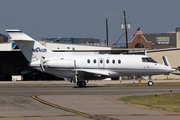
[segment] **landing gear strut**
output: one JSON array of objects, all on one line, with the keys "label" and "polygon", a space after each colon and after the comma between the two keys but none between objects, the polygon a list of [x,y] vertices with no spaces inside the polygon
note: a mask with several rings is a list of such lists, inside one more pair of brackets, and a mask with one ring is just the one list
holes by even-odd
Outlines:
[{"label": "landing gear strut", "polygon": [[148,86],[149,84],[149,86],[153,86],[153,81],[151,80],[151,76],[149,76]]},{"label": "landing gear strut", "polygon": [[77,84],[78,87],[85,87],[86,86],[86,82],[84,81],[78,81]]}]

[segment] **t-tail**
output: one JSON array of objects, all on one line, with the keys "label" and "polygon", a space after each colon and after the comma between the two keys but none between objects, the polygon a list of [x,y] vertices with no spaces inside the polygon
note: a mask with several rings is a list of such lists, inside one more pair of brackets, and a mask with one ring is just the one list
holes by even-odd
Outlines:
[{"label": "t-tail", "polygon": [[43,64],[42,66],[44,60],[51,56],[52,52],[52,51],[47,48],[29,36],[24,33],[20,30],[16,29],[6,29],[6,30],[12,39],[10,40],[13,41],[14,41],[21,50],[21,51],[26,58],[30,64],[36,64],[41,68],[39,69],[43,72],[44,71]]},{"label": "t-tail", "polygon": [[165,65],[171,67],[167,57],[166,56],[162,56],[164,66]]},{"label": "t-tail", "polygon": [[[169,62],[167,57],[165,56],[161,57],[163,58],[163,61],[164,65],[171,67],[170,63]],[[173,69],[177,69],[172,72],[171,73],[171,74],[180,75],[180,68],[178,67],[179,68],[175,68]]]}]

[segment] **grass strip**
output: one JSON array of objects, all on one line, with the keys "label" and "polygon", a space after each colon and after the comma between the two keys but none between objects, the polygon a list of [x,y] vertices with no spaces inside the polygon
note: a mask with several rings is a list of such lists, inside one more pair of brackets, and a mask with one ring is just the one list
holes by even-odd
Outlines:
[{"label": "grass strip", "polygon": [[[154,109],[157,109],[170,112],[180,113],[180,93],[172,93],[172,95],[171,97],[171,93],[164,93],[162,94],[157,94],[141,95],[129,96],[117,98],[115,98],[115,100],[120,101],[122,101],[128,104],[130,104],[146,107]],[[157,98],[155,98],[155,95],[157,95]]]}]

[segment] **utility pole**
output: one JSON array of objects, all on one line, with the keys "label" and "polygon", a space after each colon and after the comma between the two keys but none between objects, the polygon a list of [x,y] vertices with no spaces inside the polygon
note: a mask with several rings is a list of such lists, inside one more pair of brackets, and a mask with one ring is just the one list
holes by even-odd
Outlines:
[{"label": "utility pole", "polygon": [[[126,19],[125,10],[124,12],[124,20],[125,28],[126,40],[126,47],[128,50],[128,41],[127,28]],[[127,49],[127,53],[128,55],[128,51]]]},{"label": "utility pole", "polygon": [[106,17],[106,35],[107,45],[108,47],[108,21]]}]

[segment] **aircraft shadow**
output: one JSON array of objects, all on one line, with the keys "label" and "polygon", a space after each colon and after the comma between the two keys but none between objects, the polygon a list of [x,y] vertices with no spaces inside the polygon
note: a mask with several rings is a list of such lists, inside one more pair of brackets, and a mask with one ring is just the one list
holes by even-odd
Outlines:
[{"label": "aircraft shadow", "polygon": [[72,88],[80,88],[78,89],[84,88],[82,89],[91,88],[95,88],[106,87],[104,86],[99,86],[93,85],[95,86],[91,86],[81,87],[75,86]]}]

